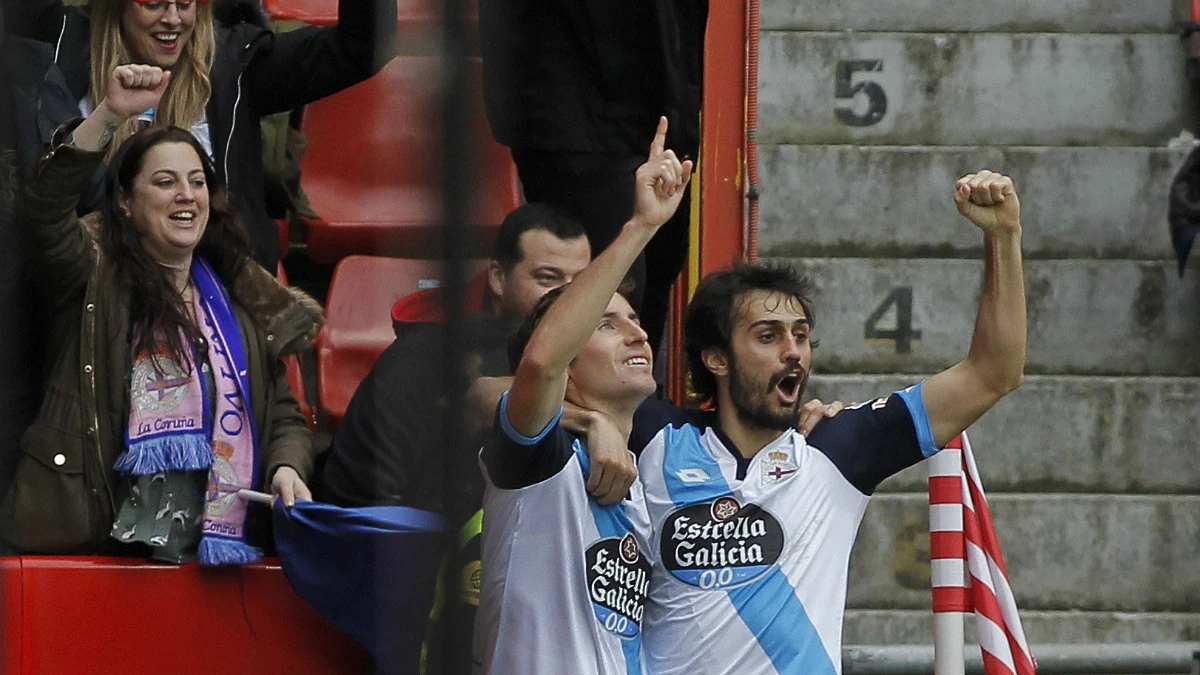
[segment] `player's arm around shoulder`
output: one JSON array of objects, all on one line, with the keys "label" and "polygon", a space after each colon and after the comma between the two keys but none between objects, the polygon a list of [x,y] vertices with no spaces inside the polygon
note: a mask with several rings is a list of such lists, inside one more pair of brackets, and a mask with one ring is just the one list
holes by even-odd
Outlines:
[{"label": "player's arm around shoulder", "polygon": [[960,178],[956,183],[954,201],[961,214],[984,233],[985,272],[974,332],[968,355],[963,361],[925,381],[922,386],[922,395],[934,441],[939,449],[968,427],[1022,382],[1026,355],[1027,321],[1022,264],[1020,203],[1012,178],[992,171],[983,171]]}]

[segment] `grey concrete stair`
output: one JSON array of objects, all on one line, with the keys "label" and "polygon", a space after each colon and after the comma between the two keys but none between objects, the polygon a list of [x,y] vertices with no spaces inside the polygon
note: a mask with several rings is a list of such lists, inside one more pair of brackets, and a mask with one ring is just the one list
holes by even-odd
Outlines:
[{"label": "grey concrete stair", "polygon": [[956,0],[951,11],[948,5],[937,0],[892,0],[884,4],[874,0],[763,0],[761,11],[762,30],[854,31],[891,31],[901,22],[905,29],[915,31],[1085,32],[1090,33],[1175,32],[1177,20],[1185,15],[1186,3],[1182,0],[1061,0],[1054,2],[1039,0],[1008,0],[1002,3],[991,0]]},{"label": "grey concrete stair", "polygon": [[[1200,496],[1041,494],[991,494],[989,499],[1019,608],[1026,610],[1056,610],[1196,612],[1200,602]],[[927,494],[878,494],[870,504],[851,559],[849,606],[885,609],[917,609],[930,607],[928,501]]]},{"label": "grey concrete stair", "polygon": [[[980,145],[1163,145],[1187,125],[1187,87],[1178,37],[1169,34],[923,33],[831,33],[766,31],[761,38],[759,139],[763,144]],[[837,117],[839,109],[866,121],[872,111],[883,116],[869,125],[849,125]],[[842,96],[838,97],[839,63],[844,63]],[[880,91],[888,104],[878,105]]]},{"label": "grey concrete stair", "polygon": [[[1045,611],[1021,611],[1022,625],[1030,644],[1129,643],[1192,641],[1200,640],[1200,613]],[[933,620],[930,610],[880,610],[849,609],[845,617],[844,644],[931,644],[933,632]],[[974,619],[967,618],[966,631],[968,641],[977,642]]]},{"label": "grey concrete stair", "polygon": [[[1200,351],[1195,348],[1200,331],[1200,271],[1194,266],[1179,280],[1173,263],[1163,261],[1032,260],[1025,263],[1029,333],[1027,373],[1200,376]],[[961,260],[817,259],[788,259],[810,275],[816,285],[815,303],[816,333],[822,344],[814,357],[814,371],[821,373],[918,373],[938,371],[965,357],[973,330],[983,262]],[[865,339],[869,318],[896,289],[910,289],[912,328],[921,332],[905,347],[890,339]],[[875,323],[875,329],[895,328],[897,308],[893,304]],[[964,220],[961,227],[975,229]]]},{"label": "grey concrete stair", "polygon": [[1022,204],[1024,253],[1029,258],[1109,258],[1171,260],[1174,256],[1167,233],[1167,193],[1171,180],[1188,152],[1184,149],[1133,147],[991,147],[803,145],[768,145],[761,149],[760,253],[765,256],[902,257],[980,258],[983,238],[960,217],[951,202],[955,179],[983,168],[1011,174],[1018,188]]},{"label": "grey concrete stair", "polygon": [[[816,282],[817,349],[810,395],[858,401],[894,391],[963,358],[972,334],[982,272],[980,235],[957,215],[950,199],[954,179],[982,167],[1012,174],[1022,197],[1030,335],[1026,384],[973,426],[971,434],[1031,643],[1166,642],[1200,639],[1200,271],[1177,277],[1166,226],[1167,190],[1189,147],[1168,147],[1195,119],[1176,22],[1188,18],[1188,0],[1006,0],[891,0],[764,0],[762,7],[760,83],[761,254],[798,263]],[[871,503],[851,562],[846,644],[929,644],[931,637],[926,471],[920,465],[885,482]]]},{"label": "grey concrete stair", "polygon": [[[1200,378],[1033,376],[971,427],[970,433],[984,485],[990,494],[1013,491],[1169,494],[1200,494],[1200,463],[1195,452],[1200,434]],[[925,376],[823,376],[814,376],[807,394],[824,400],[863,401],[909,386]],[[926,491],[926,470],[920,464],[884,482],[880,491]]]}]

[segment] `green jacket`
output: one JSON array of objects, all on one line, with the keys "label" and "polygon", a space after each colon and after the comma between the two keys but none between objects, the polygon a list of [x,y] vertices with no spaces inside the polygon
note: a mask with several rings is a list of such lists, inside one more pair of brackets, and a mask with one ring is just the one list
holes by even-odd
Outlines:
[{"label": "green jacket", "polygon": [[[99,213],[82,219],[74,215],[79,194],[103,159],[103,153],[88,153],[59,143],[67,124],[56,135],[56,143],[37,168],[18,208],[17,220],[29,233],[40,287],[53,319],[45,334],[49,366],[44,397],[36,420],[24,435],[14,481],[0,508],[0,536],[18,552],[40,554],[96,554],[120,552],[120,545],[109,538],[117,505],[115,460],[123,450],[129,411],[131,357],[129,345],[130,292],[116,281],[114,269],[101,251],[96,231]],[[265,489],[278,466],[290,465],[306,480],[311,476],[313,457],[311,434],[290,391],[281,357],[309,346],[324,318],[318,305],[308,297],[283,286],[257,264],[249,262],[228,289],[243,336],[250,371],[251,403],[257,424]]]}]

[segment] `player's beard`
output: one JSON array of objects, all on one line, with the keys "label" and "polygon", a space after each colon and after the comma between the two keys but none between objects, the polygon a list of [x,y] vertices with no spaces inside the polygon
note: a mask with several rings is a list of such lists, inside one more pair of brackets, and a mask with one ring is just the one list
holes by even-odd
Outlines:
[{"label": "player's beard", "polygon": [[[808,378],[808,371],[798,364],[781,370],[774,374],[765,382],[760,381],[746,373],[740,371],[731,353],[730,398],[739,417],[743,422],[760,428],[781,431],[794,428],[799,418],[799,410]],[[776,388],[782,379],[793,374],[801,378],[795,402],[790,408],[782,409],[776,404]]]}]

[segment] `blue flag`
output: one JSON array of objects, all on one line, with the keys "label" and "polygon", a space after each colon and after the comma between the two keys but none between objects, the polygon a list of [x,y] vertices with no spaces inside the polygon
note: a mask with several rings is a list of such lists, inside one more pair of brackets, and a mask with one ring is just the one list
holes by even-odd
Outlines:
[{"label": "blue flag", "polygon": [[293,589],[326,619],[358,640],[372,655],[380,672],[391,674],[417,673],[421,650],[434,597],[436,577],[447,543],[448,519],[432,512],[397,506],[346,508],[318,502],[298,501],[289,509],[276,499],[273,516],[276,545],[282,568]]}]

